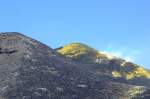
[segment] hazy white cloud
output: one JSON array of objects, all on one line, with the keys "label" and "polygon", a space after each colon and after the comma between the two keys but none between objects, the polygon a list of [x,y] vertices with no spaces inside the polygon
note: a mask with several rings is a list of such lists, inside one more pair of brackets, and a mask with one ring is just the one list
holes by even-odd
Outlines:
[{"label": "hazy white cloud", "polygon": [[137,60],[140,53],[140,51],[136,49],[126,48],[121,48],[115,47],[110,44],[108,46],[103,52],[104,53],[109,57],[107,58],[112,58],[117,57],[125,59],[126,61],[130,61],[135,62]]}]

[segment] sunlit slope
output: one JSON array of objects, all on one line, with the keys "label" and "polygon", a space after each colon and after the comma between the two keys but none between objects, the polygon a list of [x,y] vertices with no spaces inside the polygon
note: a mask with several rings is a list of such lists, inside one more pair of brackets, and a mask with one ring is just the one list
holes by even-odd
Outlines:
[{"label": "sunlit slope", "polygon": [[67,45],[62,48],[58,49],[58,52],[65,56],[72,58],[77,60],[85,58],[98,58],[99,57],[106,58],[106,56],[105,55],[100,53],[96,50],[84,44],[78,43],[74,43]]},{"label": "sunlit slope", "polygon": [[96,65],[101,66],[101,68],[106,68],[104,69],[105,71],[103,72],[106,72],[113,76],[118,78],[122,77],[128,80],[131,80],[135,78],[143,78],[150,79],[150,74],[149,70],[147,70],[142,67],[131,62],[129,62],[125,60],[108,54],[108,53],[106,54],[102,52],[100,52],[95,49],[88,46],[84,44],[78,43],[74,43],[67,45],[56,50],[62,55],[71,58],[76,61],[81,62],[87,64],[91,64],[91,65],[95,64]]}]

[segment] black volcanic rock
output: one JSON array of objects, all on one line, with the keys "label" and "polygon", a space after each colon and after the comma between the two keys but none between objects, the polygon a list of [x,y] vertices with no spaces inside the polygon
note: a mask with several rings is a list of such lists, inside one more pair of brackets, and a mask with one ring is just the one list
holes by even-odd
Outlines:
[{"label": "black volcanic rock", "polygon": [[109,75],[105,75],[103,72],[95,73],[95,69],[90,65],[86,65],[75,61],[69,58],[64,57],[58,53],[53,49],[37,41],[18,33],[1,33],[0,36],[0,99],[129,99],[139,97],[145,96],[148,92],[148,88],[142,86],[138,86],[120,83]]}]

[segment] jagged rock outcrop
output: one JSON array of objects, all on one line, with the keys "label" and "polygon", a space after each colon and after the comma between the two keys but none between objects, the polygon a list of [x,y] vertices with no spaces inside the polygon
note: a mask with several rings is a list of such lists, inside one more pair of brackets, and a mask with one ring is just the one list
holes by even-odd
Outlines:
[{"label": "jagged rock outcrop", "polygon": [[[125,83],[119,82],[109,75],[101,71],[98,65],[89,65],[82,63],[76,61],[71,58],[64,57],[58,53],[53,49],[43,44],[38,41],[34,40],[19,33],[1,33],[0,36],[0,99],[130,99],[140,97],[148,97],[147,93],[149,93],[149,89],[148,87],[132,85]],[[99,70],[99,73],[95,72]]]}]

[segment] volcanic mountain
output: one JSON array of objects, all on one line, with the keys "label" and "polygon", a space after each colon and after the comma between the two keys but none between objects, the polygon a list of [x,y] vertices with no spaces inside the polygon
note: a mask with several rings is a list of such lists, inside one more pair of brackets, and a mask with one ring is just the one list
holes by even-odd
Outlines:
[{"label": "volcanic mountain", "polygon": [[52,49],[38,41],[31,38],[15,32],[8,32],[6,33],[0,33],[0,99],[149,99],[150,97],[149,82],[150,84],[149,77],[149,71],[137,65],[130,62],[126,62],[125,60],[118,58],[109,59],[107,55],[101,53],[94,49],[89,47],[86,45],[78,43],[74,43],[57,49]]}]

